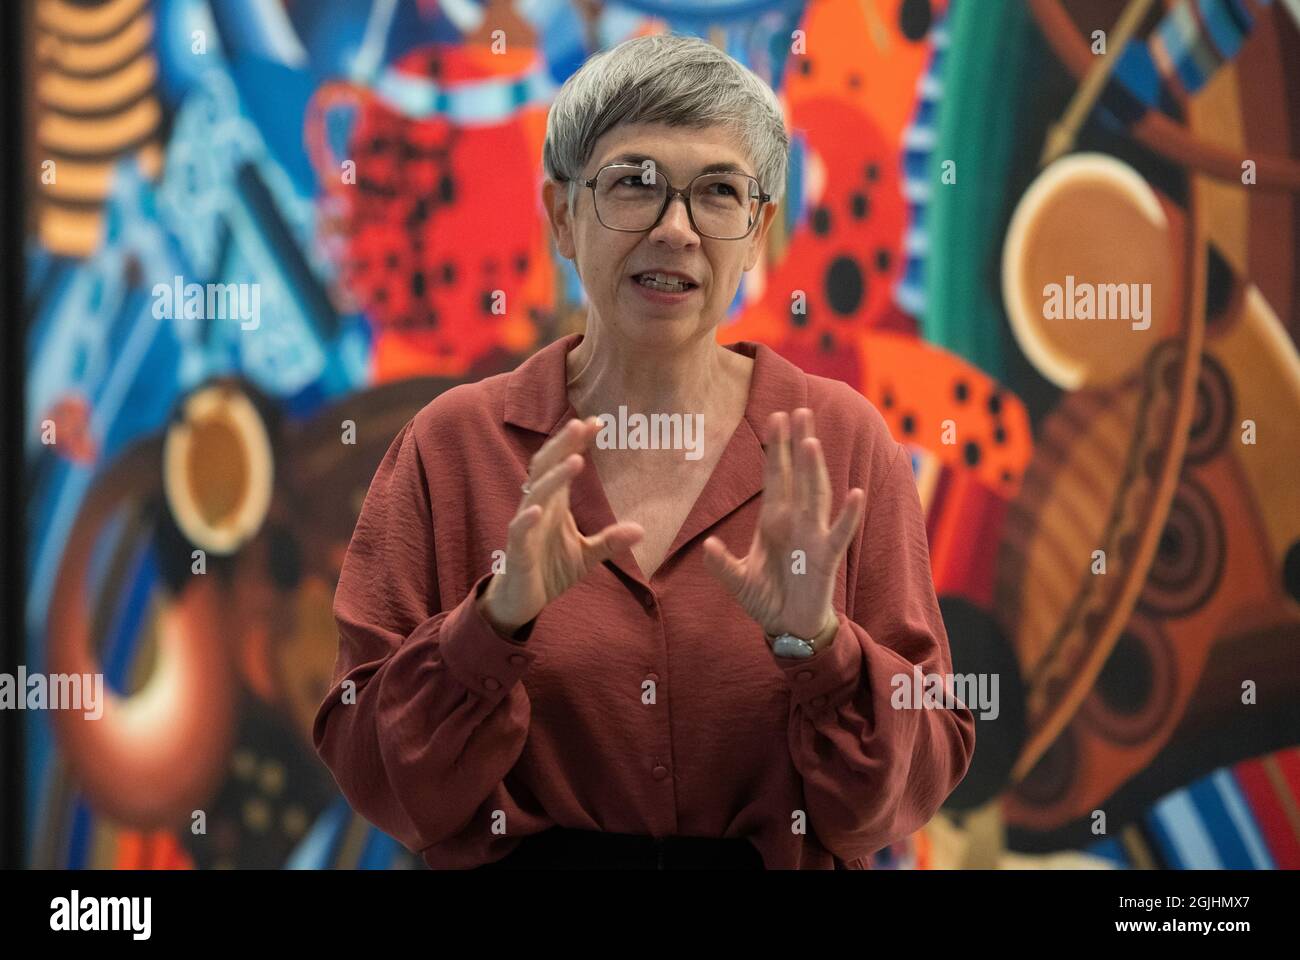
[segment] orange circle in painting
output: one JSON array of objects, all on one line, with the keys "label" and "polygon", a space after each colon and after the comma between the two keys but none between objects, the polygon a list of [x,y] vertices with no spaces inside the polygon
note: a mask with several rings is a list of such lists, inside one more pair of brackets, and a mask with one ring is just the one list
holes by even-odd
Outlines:
[{"label": "orange circle in painting", "polygon": [[1132,168],[1105,154],[1072,154],[1048,167],[1027,189],[1013,215],[1004,244],[1002,268],[1003,296],[1012,330],[1024,354],[1045,377],[1064,390],[1116,382],[1139,368],[1149,350],[1172,331],[1180,298],[1172,239],[1182,220]]},{"label": "orange circle in painting", "polygon": [[168,429],[164,446],[163,470],[166,499],[179,528],[196,546],[220,555],[231,554],[259,531],[270,504],[273,482],[273,456],[270,441],[260,415],[246,395],[228,386],[216,385],[201,389],[186,399],[181,418]]}]

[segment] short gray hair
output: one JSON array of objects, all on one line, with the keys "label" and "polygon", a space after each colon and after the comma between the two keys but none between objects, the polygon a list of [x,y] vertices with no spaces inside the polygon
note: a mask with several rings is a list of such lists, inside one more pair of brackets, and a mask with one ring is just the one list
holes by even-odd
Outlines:
[{"label": "short gray hair", "polygon": [[715,125],[732,126],[755,168],[762,189],[779,203],[784,193],[787,174],[789,141],[780,104],[773,90],[751,70],[702,38],[667,34],[633,38],[592,56],[562,85],[549,111],[543,153],[543,169],[548,178],[569,184],[569,205],[572,212],[579,178],[597,140],[618,124],[657,123],[698,128]]}]

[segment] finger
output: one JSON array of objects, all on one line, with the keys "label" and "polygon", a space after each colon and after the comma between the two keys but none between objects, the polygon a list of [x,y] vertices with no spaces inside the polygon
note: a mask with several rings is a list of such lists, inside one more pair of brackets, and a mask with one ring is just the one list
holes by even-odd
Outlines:
[{"label": "finger", "polygon": [[830,504],[830,483],[820,442],[816,437],[814,411],[810,408],[802,407],[795,410],[792,418],[795,455],[795,476],[796,498],[799,509],[811,513],[816,519],[819,530],[825,527],[829,516]]},{"label": "finger", "polygon": [[861,525],[867,494],[860,488],[853,488],[848,494],[843,508],[828,536],[828,543],[834,556],[839,557],[844,552]]},{"label": "finger", "polygon": [[794,411],[791,418],[792,440],[795,445],[801,444],[804,439],[815,435],[812,428],[813,415],[811,409],[806,407],[800,407]]},{"label": "finger", "polygon": [[791,497],[791,471],[789,441],[789,417],[783,412],[774,412],[768,419],[766,427],[766,453],[764,487],[764,504],[774,506],[789,504]]},{"label": "finger", "polygon": [[821,530],[826,526],[830,514],[831,498],[830,480],[822,448],[819,440],[813,437],[806,440],[806,445],[812,445],[812,479],[811,509]]},{"label": "finger", "polygon": [[513,518],[508,526],[508,552],[516,558],[526,556],[529,552],[529,533],[536,528],[543,514],[543,508],[539,505],[534,504],[522,510]]},{"label": "finger", "polygon": [[585,421],[573,418],[562,429],[544,443],[531,460],[529,466],[529,485],[534,487],[539,479],[570,455],[581,452],[599,429],[599,420],[593,417]]},{"label": "finger", "polygon": [[812,481],[812,472],[804,443],[809,436],[809,418],[812,412],[806,408],[796,408],[791,417],[792,485],[792,505],[801,512],[808,510],[811,502]]},{"label": "finger", "polygon": [[[583,469],[585,462],[579,454],[571,454],[552,468],[531,486],[530,493],[526,495],[521,505],[521,509],[535,504],[547,507],[555,505],[566,506],[568,486],[572,479]],[[562,491],[564,496],[557,497]]]},{"label": "finger", "polygon": [[801,513],[809,514],[820,522],[821,518],[816,512],[817,462],[820,452],[816,438],[805,437],[795,445],[794,468],[795,505]]},{"label": "finger", "polygon": [[744,572],[742,562],[728,551],[724,543],[715,536],[710,536],[703,543],[705,565],[707,570],[722,582],[732,594],[738,594],[744,585]]},{"label": "finger", "polygon": [[620,522],[609,526],[590,538],[585,538],[585,549],[589,568],[629,549],[644,537],[644,530],[640,525],[633,522]]}]

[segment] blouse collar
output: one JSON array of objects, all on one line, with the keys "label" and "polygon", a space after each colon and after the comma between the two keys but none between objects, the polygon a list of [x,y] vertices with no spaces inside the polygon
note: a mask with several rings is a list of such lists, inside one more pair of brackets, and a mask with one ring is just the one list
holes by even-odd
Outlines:
[{"label": "blouse collar", "polygon": [[[673,556],[694,539],[762,491],[765,457],[762,441],[766,420],[773,411],[790,411],[807,404],[808,387],[805,373],[764,344],[750,341],[740,341],[727,346],[755,360],[744,418],[729,440],[719,460],[670,547],[659,569],[667,569]],[[566,355],[582,338],[582,334],[572,334],[559,339],[536,352],[509,375],[503,414],[507,423],[550,436],[577,414],[568,400]],[[571,510],[580,532],[590,535],[616,521],[594,470],[584,470],[575,478],[571,492]],[[651,579],[645,577],[629,549],[607,561],[626,576],[648,588]],[[743,549],[745,544],[732,544],[733,549]]]}]

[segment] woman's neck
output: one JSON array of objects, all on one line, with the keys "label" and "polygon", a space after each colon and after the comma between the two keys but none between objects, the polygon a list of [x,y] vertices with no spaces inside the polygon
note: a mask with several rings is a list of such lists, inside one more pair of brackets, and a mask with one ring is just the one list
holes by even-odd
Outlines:
[{"label": "woman's neck", "polygon": [[751,360],[718,344],[710,332],[668,351],[632,345],[614,336],[601,336],[590,323],[581,343],[567,354],[568,397],[579,417],[617,413],[620,404],[633,413],[713,413],[720,407],[734,406],[737,390],[747,397]]}]

